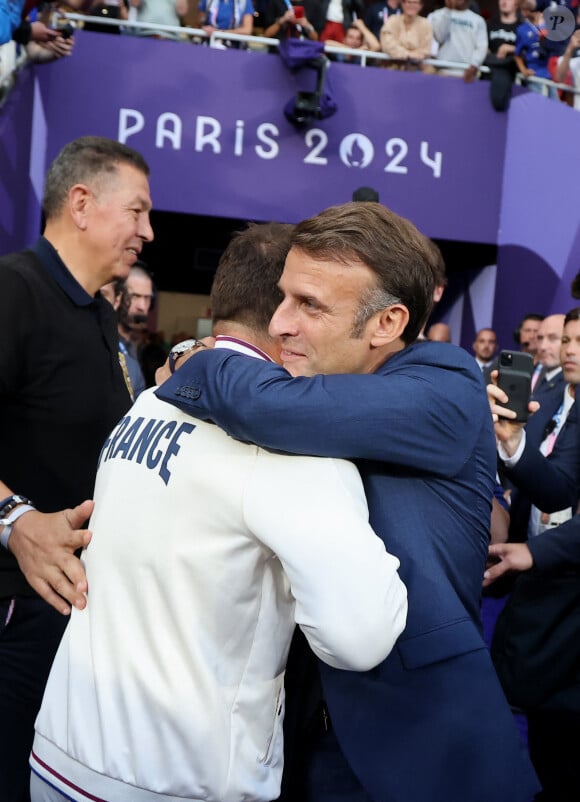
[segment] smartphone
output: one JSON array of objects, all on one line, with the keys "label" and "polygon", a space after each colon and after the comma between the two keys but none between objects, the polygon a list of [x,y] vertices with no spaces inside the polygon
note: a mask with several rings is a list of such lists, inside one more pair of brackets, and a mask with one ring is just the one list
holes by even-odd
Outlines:
[{"label": "smartphone", "polygon": [[516,412],[516,421],[526,421],[529,415],[528,408],[531,392],[531,380],[534,369],[533,357],[527,353],[515,351],[503,350],[499,354],[498,377],[498,386],[508,395],[508,402],[500,405]]},{"label": "smartphone", "polygon": [[292,7],[294,14],[295,18],[298,19],[303,18],[304,16],[305,11],[304,6],[300,5],[294,5]]},{"label": "smartphone", "polygon": [[69,23],[68,23],[61,28],[57,29],[62,37],[64,39],[68,39],[73,36],[75,32],[75,28]]}]

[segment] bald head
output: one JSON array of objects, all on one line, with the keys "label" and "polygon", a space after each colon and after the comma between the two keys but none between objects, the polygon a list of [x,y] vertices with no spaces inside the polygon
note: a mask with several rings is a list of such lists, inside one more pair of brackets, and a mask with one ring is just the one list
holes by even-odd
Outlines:
[{"label": "bald head", "polygon": [[434,323],[429,329],[427,333],[427,337],[429,340],[443,342],[451,342],[451,332],[449,326],[444,323]]},{"label": "bald head", "polygon": [[545,318],[540,324],[536,338],[538,349],[538,359],[546,370],[552,370],[560,365],[560,347],[564,324],[565,314],[554,314]]}]

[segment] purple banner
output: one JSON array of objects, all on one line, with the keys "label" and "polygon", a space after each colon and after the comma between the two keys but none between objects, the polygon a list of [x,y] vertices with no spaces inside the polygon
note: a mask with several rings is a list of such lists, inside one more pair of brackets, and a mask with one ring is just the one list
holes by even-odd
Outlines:
[{"label": "purple banner", "polygon": [[298,130],[283,116],[283,107],[300,90],[314,88],[315,74],[310,68],[291,75],[275,53],[215,49],[183,43],[84,33],[79,34],[74,57],[38,69],[37,74],[47,120],[49,162],[64,143],[87,132],[117,138],[141,151],[151,164],[153,203],[160,210],[251,219],[297,221],[330,205],[350,200],[353,190],[364,184],[378,189],[381,201],[417,224],[428,235],[441,238],[493,243],[497,238],[507,116],[495,113],[488,102],[486,84],[466,85],[460,80],[333,63],[327,73],[327,87],[339,106],[335,116]]}]

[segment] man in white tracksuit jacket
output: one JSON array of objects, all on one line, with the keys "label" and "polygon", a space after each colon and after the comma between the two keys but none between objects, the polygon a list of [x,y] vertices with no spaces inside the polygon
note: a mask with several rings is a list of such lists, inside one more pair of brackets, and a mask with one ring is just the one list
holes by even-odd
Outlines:
[{"label": "man in white tracksuit jacket", "polygon": [[484,18],[468,8],[469,0],[445,0],[445,7],[434,11],[428,16],[433,32],[434,38],[439,46],[436,58],[440,60],[454,62],[463,62],[468,65],[464,70],[449,68],[440,71],[443,75],[462,76],[466,82],[474,81],[488,53],[488,40],[487,27]]},{"label": "man in white tracksuit jacket", "polygon": [[[385,659],[406,624],[406,590],[397,573],[398,563],[371,530],[362,482],[354,465],[341,460],[284,455],[234,440],[214,425],[196,421],[155,397],[152,390],[144,392],[104,443],[95,488],[95,509],[90,525],[94,536],[85,556],[89,588],[87,609],[73,612],[53,666],[38,719],[31,761],[33,802],[69,799],[135,802],[266,802],[278,796],[282,769],[285,663],[295,622],[301,627],[315,653],[333,667],[365,671]],[[280,298],[276,286],[289,244],[290,226],[270,224],[248,228],[232,241],[220,264],[212,293],[216,347],[236,349],[266,360],[277,355],[276,346],[267,336],[268,321]]]}]

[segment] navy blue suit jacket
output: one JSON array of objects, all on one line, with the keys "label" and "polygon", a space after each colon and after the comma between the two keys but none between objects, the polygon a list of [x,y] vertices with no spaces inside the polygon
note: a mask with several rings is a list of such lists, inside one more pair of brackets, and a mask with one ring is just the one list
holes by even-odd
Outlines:
[{"label": "navy blue suit jacket", "polygon": [[[372,671],[361,673],[335,670],[320,664],[325,697],[339,742],[351,767],[374,802],[528,802],[538,786],[483,641],[479,614],[482,576],[486,559],[496,460],[492,423],[480,369],[466,352],[446,343],[420,342],[397,353],[372,375],[340,375],[292,378],[281,368],[222,350],[196,355],[156,392],[159,397],[200,418],[214,421],[234,436],[277,450],[355,459],[365,483],[372,527],[401,562],[400,574],[407,586],[409,603],[407,627],[390,656]],[[289,503],[300,503],[288,487]]]},{"label": "navy blue suit jacket", "polygon": [[562,369],[554,377],[549,380],[544,376],[537,383],[532,394],[532,399],[543,404],[547,399],[553,395],[557,396],[562,394],[566,385]]},{"label": "navy blue suit jacket", "polygon": [[546,395],[539,410],[531,416],[526,425],[526,445],[521,458],[513,468],[506,468],[503,462],[500,472],[515,486],[510,511],[510,541],[521,542],[526,541],[531,505],[533,504],[545,513],[554,512],[577,504],[580,485],[580,429],[576,404],[572,406],[567,419],[558,436],[554,449],[548,458],[544,457],[539,450],[546,433],[548,424],[561,405],[566,386],[564,382],[559,391]]}]

